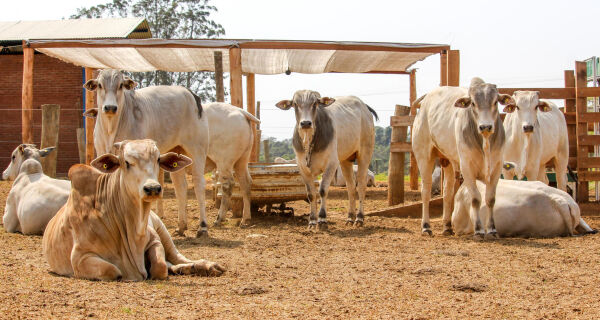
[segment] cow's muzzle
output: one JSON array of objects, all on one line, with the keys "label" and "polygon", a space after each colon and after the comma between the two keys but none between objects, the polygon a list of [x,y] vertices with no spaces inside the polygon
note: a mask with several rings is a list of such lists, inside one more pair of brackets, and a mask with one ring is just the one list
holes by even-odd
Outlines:
[{"label": "cow's muzzle", "polygon": [[103,108],[103,110],[105,113],[114,114],[117,112],[117,106],[115,105],[105,105]]},{"label": "cow's muzzle", "polygon": [[479,125],[479,129],[480,133],[484,134],[488,133],[486,134],[492,133],[493,127],[492,125]]},{"label": "cow's muzzle", "polygon": [[160,184],[152,184],[150,185],[144,185],[143,190],[146,196],[151,196],[149,197],[158,196],[161,194],[162,188]]},{"label": "cow's muzzle", "polygon": [[304,129],[310,129],[312,126],[312,121],[301,121],[300,124],[301,128]]},{"label": "cow's muzzle", "polygon": [[524,125],[523,128],[523,132],[526,133],[530,133],[534,131],[534,126],[532,125]]}]

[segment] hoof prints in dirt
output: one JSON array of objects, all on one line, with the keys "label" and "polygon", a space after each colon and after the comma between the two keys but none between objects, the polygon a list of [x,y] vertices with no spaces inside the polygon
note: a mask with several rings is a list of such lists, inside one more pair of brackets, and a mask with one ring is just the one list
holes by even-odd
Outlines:
[{"label": "hoof prints in dirt", "polygon": [[467,284],[456,284],[452,285],[451,289],[455,291],[460,291],[465,292],[476,293],[485,291],[487,289],[487,285],[483,284],[471,283]]},{"label": "hoof prints in dirt", "polygon": [[262,294],[268,292],[266,289],[256,286],[249,286],[247,287],[241,288],[235,291],[238,295],[244,296],[249,295],[255,295]]}]

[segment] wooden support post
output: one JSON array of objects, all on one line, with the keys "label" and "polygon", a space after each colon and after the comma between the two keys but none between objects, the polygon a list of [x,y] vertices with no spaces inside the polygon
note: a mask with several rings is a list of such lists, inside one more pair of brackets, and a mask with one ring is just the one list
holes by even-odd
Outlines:
[{"label": "wooden support post", "polygon": [[447,60],[447,69],[448,67],[447,76],[447,86],[459,86],[460,66],[460,54],[459,50],[449,50]]},{"label": "wooden support post", "polygon": [[[409,95],[410,103],[410,115],[417,115],[417,106],[413,105],[417,98],[416,83],[416,69],[412,69],[409,76],[410,84],[409,86],[410,90],[410,97]],[[418,190],[418,178],[419,174],[416,159],[413,152],[410,153],[410,190]],[[412,125],[411,127],[411,136],[412,134]]]},{"label": "wooden support post", "polygon": [[243,108],[243,100],[242,79],[241,48],[231,48],[229,51],[230,85],[231,104],[238,107]]},{"label": "wooden support post", "polygon": [[[88,166],[95,157],[94,138],[95,118],[85,117],[86,139],[86,157],[85,162]],[[95,104],[95,92],[90,91],[86,91],[86,98],[85,109],[86,111],[96,107]],[[94,68],[85,68],[85,77],[86,81],[94,78]]]},{"label": "wooden support post", "polygon": [[84,164],[86,160],[86,148],[85,133],[85,129],[83,128],[77,128],[76,130],[78,147],[79,157],[79,163]]},{"label": "wooden support post", "polygon": [[[576,117],[577,125],[576,129],[577,141],[577,151],[578,173],[581,178],[581,172],[589,170],[579,165],[580,160],[588,157],[588,147],[585,145],[580,145],[580,136],[587,136],[587,123],[580,119],[580,114],[587,112],[587,97],[579,97],[576,92],[576,97],[575,101],[576,107]],[[576,61],[575,64],[575,88],[587,87],[587,77],[586,62]],[[589,185],[588,181],[581,181],[581,179],[577,187],[577,201],[583,203],[589,201]]]},{"label": "wooden support post", "polygon": [[263,141],[264,157],[264,162],[266,163],[270,163],[271,161],[270,156],[269,141],[270,140],[266,139]]},{"label": "wooden support post", "polygon": [[22,142],[30,144],[34,143],[33,132],[33,73],[34,53],[34,49],[26,46],[26,41],[23,41],[23,72],[22,95]]},{"label": "wooden support post", "polygon": [[224,102],[224,90],[223,71],[222,52],[220,51],[215,51],[214,54],[215,73],[216,93],[216,101],[219,102]]},{"label": "wooden support post", "polygon": [[[255,74],[249,73],[246,77],[246,81],[247,111],[252,114],[256,116],[255,103]],[[257,144],[253,143],[250,159],[251,162],[257,162],[258,160],[259,149]],[[254,137],[255,141],[259,141],[256,134],[257,129],[255,124],[251,123],[252,132]]]},{"label": "wooden support post", "polygon": [[58,148],[59,136],[60,106],[56,104],[44,104],[42,107],[42,122],[41,143],[40,148],[43,149],[49,147],[55,147],[54,151],[45,157],[41,158],[42,169],[45,174],[51,177],[56,177],[56,171]]},{"label": "wooden support post", "polygon": [[[254,140],[253,150],[256,150],[256,159],[251,161],[259,162],[260,147],[261,135],[262,133],[260,129],[260,123],[256,125],[256,128]],[[256,116],[260,121],[260,101],[256,101]]]},{"label": "wooden support post", "polygon": [[447,86],[448,84],[448,52],[447,50],[443,50],[440,54],[440,86]]},{"label": "wooden support post", "polygon": [[[569,149],[569,158],[577,159],[577,128],[576,121],[570,120],[572,121],[567,120],[567,126]],[[571,87],[575,87],[575,79],[574,70],[564,70],[564,78],[565,88]],[[570,114],[574,115],[576,111],[575,103],[575,99],[564,99],[565,109],[565,114]],[[577,161],[574,163],[570,164],[572,170],[577,170]],[[572,118],[575,119],[575,117]]]},{"label": "wooden support post", "polygon": [[[396,205],[404,202],[404,186],[405,152],[391,152],[390,154],[388,172],[388,205]],[[392,127],[391,139],[391,143],[398,142],[406,142],[407,127]],[[395,105],[395,116],[404,116],[409,115],[410,110],[408,106]]]}]

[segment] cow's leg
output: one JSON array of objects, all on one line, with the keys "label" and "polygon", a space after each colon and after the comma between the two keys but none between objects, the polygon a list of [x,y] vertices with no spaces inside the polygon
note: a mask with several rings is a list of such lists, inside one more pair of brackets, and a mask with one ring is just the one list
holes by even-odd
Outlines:
[{"label": "cow's leg", "polygon": [[216,226],[220,225],[226,214],[229,208],[232,194],[234,185],[234,181],[233,177],[232,170],[228,168],[219,168],[219,180],[221,184],[221,189],[222,193],[221,204],[218,212],[218,216],[214,224]]},{"label": "cow's leg", "polygon": [[165,251],[162,245],[160,240],[156,234],[150,233],[152,237],[152,242],[146,250],[145,253],[146,262],[150,265],[148,278],[150,279],[163,280],[167,278],[168,274],[168,268],[165,257]]},{"label": "cow's leg", "polygon": [[568,159],[561,159],[560,155],[554,159],[555,169],[556,174],[557,188],[565,192],[567,192],[567,173]]},{"label": "cow's leg", "polygon": [[179,170],[181,171],[171,173],[171,177],[175,191],[176,198],[178,206],[178,229],[175,230],[174,235],[184,236],[184,234],[187,229],[187,210],[186,206],[187,202],[187,183],[185,175],[185,170]]},{"label": "cow's leg", "polygon": [[471,202],[470,215],[473,227],[474,235],[473,234],[474,239],[479,240],[483,239],[485,234],[482,222],[479,215],[481,204],[481,195],[477,187],[475,179],[471,173],[467,173],[468,170],[462,170],[464,180],[463,183],[467,189],[471,198]]},{"label": "cow's leg", "polygon": [[[156,206],[157,214],[160,218],[164,218],[164,216],[163,195],[162,194],[156,202]],[[165,189],[164,179],[165,171],[161,169],[159,169],[158,179],[158,183],[162,186],[163,190]]]},{"label": "cow's leg", "polygon": [[118,267],[93,253],[87,252],[82,252],[75,247],[71,257],[71,262],[75,277],[93,280],[103,280],[108,281],[121,280],[122,274]]},{"label": "cow's leg", "polygon": [[345,225],[353,224],[356,218],[356,207],[355,209],[356,201],[356,184],[354,180],[353,165],[351,161],[343,160],[345,161],[340,161],[340,165],[344,179],[345,179],[348,196],[349,205],[348,212],[348,217]]},{"label": "cow's leg", "polygon": [[316,209],[317,208],[316,189],[314,185],[314,178],[312,174],[306,173],[301,169],[300,171],[301,175],[306,187],[307,191],[307,195],[310,206],[310,213],[308,229],[312,229],[316,228],[317,224]]},{"label": "cow's leg", "polygon": [[192,274],[204,276],[219,276],[227,270],[217,263],[206,260],[197,260],[192,262],[173,265],[169,266],[168,271],[175,275],[190,275]]},{"label": "cow's leg", "polygon": [[[432,178],[433,171],[434,167],[434,159],[429,158],[427,159],[423,159],[423,161],[418,161],[419,170],[421,174],[422,182],[421,188],[422,210],[422,235],[427,235],[432,236],[433,234],[431,230],[429,212],[429,203],[431,198]],[[446,192],[444,189],[444,193]]]},{"label": "cow's leg", "polygon": [[318,225],[319,229],[324,230],[328,228],[327,222],[326,209],[326,202],[328,194],[328,190],[337,168],[337,162],[332,162],[325,170],[322,176],[319,188],[319,195],[321,202],[318,217]]},{"label": "cow's leg", "polygon": [[248,170],[248,161],[244,161],[241,159],[235,164],[235,174],[239,184],[243,199],[243,211],[242,220],[239,226],[245,226],[250,224],[251,216],[251,191],[252,179]]},{"label": "cow's leg", "polygon": [[451,216],[454,198],[455,192],[455,180],[454,168],[451,163],[442,167],[443,169],[445,180],[444,178],[443,207],[443,235],[450,236],[454,234],[452,226]]},{"label": "cow's leg", "polygon": [[494,214],[494,210],[496,191],[499,178],[501,170],[497,169],[492,172],[489,183],[486,186],[485,202],[487,207],[489,208],[488,212],[489,212],[487,219],[486,227],[486,231],[485,239],[491,239],[498,238],[497,232],[495,227]]},{"label": "cow's leg", "polygon": [[199,222],[199,227],[195,237],[208,236],[205,199],[205,190],[206,182],[204,177],[204,173],[206,160],[206,155],[203,151],[201,152],[199,151],[192,155],[193,162],[192,165],[192,174],[194,186],[194,189],[198,203],[200,213]]},{"label": "cow's leg", "polygon": [[366,195],[367,175],[369,162],[370,164],[371,157],[363,157],[359,156],[358,161],[358,167],[356,176],[358,188],[359,206],[357,215],[355,223],[355,226],[363,226],[364,222],[364,204]]}]

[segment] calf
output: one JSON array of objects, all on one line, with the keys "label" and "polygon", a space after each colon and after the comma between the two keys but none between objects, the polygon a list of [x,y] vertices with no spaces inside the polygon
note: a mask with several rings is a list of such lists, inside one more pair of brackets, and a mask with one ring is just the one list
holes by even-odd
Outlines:
[{"label": "calf", "polygon": [[515,174],[520,179],[527,177],[528,181],[541,181],[548,184],[548,179],[546,173],[546,163],[553,162],[555,167],[557,183],[557,187],[561,190],[566,191],[566,180],[569,152],[567,125],[563,114],[553,102],[539,99],[539,91],[514,91],[513,96],[515,104],[508,105],[504,109],[507,114],[504,120],[504,128],[506,132],[506,145],[504,149],[504,161],[515,163],[514,172],[504,168],[503,173],[504,178],[512,180]]},{"label": "calf", "polygon": [[6,231],[11,233],[20,232],[25,235],[42,234],[50,220],[66,202],[71,186],[69,181],[50,178],[43,173],[39,157],[44,157],[54,150],[54,147],[38,150],[35,145],[27,144],[21,144],[12,153],[11,162],[2,175],[3,180],[15,180],[8,195],[3,218],[3,224]]},{"label": "calf", "polygon": [[[580,234],[595,233],[583,220],[580,216],[580,211],[578,205],[567,193],[548,186],[540,182],[504,180],[500,180],[497,185],[496,200],[494,208],[494,220],[499,236],[545,237],[570,236],[576,232]],[[473,230],[472,222],[469,216],[470,195],[465,185],[459,188],[455,198],[454,209],[452,216],[452,225],[458,234],[471,234]],[[489,213],[487,206],[481,206],[481,216],[485,218]],[[484,193],[485,184],[477,180],[477,189]]]},{"label": "calf", "polygon": [[161,195],[162,187],[157,180],[159,168],[171,172],[177,172],[191,164],[192,160],[188,157],[171,152],[161,155],[155,142],[151,140],[139,140],[135,141],[124,141],[115,145],[116,155],[105,154],[92,161],[91,166],[83,165],[73,165],[69,171],[69,177],[72,182],[72,188],[67,202],[49,223],[43,236],[43,251],[52,272],[65,276],[96,280],[123,280],[138,281],[146,279],[165,279],[169,272],[176,274],[185,274],[196,273],[204,275],[220,275],[224,270],[220,265],[204,260],[192,261],[177,252],[166,229],[158,217],[150,211],[151,203]]},{"label": "calf", "polygon": [[422,222],[422,233],[432,235],[429,220],[429,202],[431,197],[432,175],[435,158],[439,157],[444,171],[444,191],[443,210],[444,236],[453,234],[450,216],[454,194],[454,177],[461,173],[464,179],[465,188],[469,191],[471,202],[471,216],[474,228],[474,237],[479,239],[484,237],[484,229],[479,215],[481,200],[481,195],[474,182],[479,179],[486,183],[485,202],[490,210],[487,220],[485,237],[492,238],[497,237],[493,212],[497,182],[501,173],[503,146],[506,138],[498,110],[498,102],[507,105],[514,102],[510,95],[499,95],[495,85],[486,83],[481,78],[473,78],[469,88],[449,87],[439,87],[419,99],[414,103],[421,103],[421,108],[415,119],[412,130],[412,145],[422,179],[422,187],[421,194],[423,203]]},{"label": "calf", "polygon": [[[359,98],[351,96],[335,98],[321,97],[318,92],[307,90],[303,90],[295,92],[292,100],[283,100],[275,105],[284,111],[294,107],[296,122],[292,143],[302,178],[306,186],[311,209],[309,224],[309,229],[318,227],[322,229],[327,229],[326,212],[326,202],[328,190],[339,163],[345,179],[348,183],[349,210],[347,224],[354,223],[355,226],[362,226],[364,222],[364,203],[366,188],[368,166],[372,157],[374,146],[374,127],[373,116],[377,117],[375,111],[362,102]],[[357,174],[359,199],[359,208],[357,215],[355,211],[355,201],[356,187],[352,166],[355,160],[358,164],[358,170]],[[313,181],[323,172],[319,188],[321,203],[317,222],[316,210],[317,206],[316,191]]]}]

